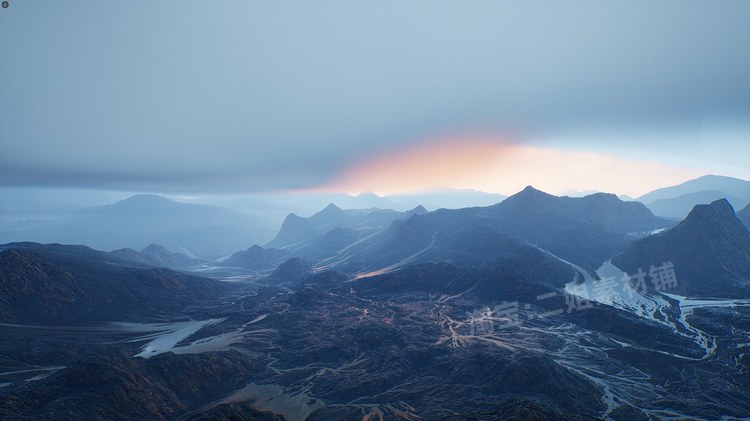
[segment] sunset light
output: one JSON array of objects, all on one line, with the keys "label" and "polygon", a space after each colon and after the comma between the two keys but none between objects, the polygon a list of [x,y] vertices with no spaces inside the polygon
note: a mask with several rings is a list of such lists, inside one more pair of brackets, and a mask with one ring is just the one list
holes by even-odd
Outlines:
[{"label": "sunset light", "polygon": [[381,195],[410,192],[439,187],[466,189],[470,188],[493,193],[512,194],[530,185],[555,194],[567,194],[570,190],[616,192],[634,197],[645,193],[662,184],[676,184],[706,173],[704,169],[623,157],[598,152],[569,150],[510,142],[499,137],[485,136],[448,139],[428,142],[361,160],[347,167],[330,185],[322,186],[320,190],[343,191],[353,194],[365,191],[372,191]]}]

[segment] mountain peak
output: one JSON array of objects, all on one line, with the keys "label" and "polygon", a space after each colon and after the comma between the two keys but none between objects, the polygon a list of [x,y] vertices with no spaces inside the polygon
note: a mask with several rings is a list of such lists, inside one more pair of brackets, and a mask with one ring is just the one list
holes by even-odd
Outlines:
[{"label": "mountain peak", "polygon": [[539,197],[552,198],[556,198],[557,196],[550,194],[535,188],[531,185],[527,185],[524,189],[508,198],[517,197]]},{"label": "mountain peak", "polygon": [[324,209],[310,217],[309,220],[317,224],[326,224],[340,222],[341,218],[347,213],[333,203],[329,203]]},{"label": "mountain peak", "polygon": [[135,204],[153,204],[174,203],[174,201],[162,196],[154,194],[137,194],[116,203],[116,205]]},{"label": "mountain peak", "polygon": [[698,219],[702,220],[711,219],[717,219],[734,218],[735,214],[734,210],[730,203],[725,199],[723,198],[707,204],[696,205],[688,215],[685,220],[685,222]]},{"label": "mountain peak", "polygon": [[323,212],[329,212],[333,211],[338,212],[343,210],[333,203],[329,203],[323,210]]},{"label": "mountain peak", "polygon": [[558,197],[537,189],[530,185],[519,192],[509,197],[501,203],[513,203],[519,201],[525,203],[530,199],[533,200],[542,200],[552,198],[556,198]]},{"label": "mountain peak", "polygon": [[640,268],[647,268],[651,265],[663,262],[672,262],[681,282],[676,293],[721,297],[746,297],[746,280],[750,275],[750,234],[735,215],[732,207],[727,200],[721,199],[708,204],[696,205],[686,218],[676,226],[659,234],[645,237],[632,243],[629,250],[613,258],[611,262],[621,269],[631,273]]},{"label": "mountain peak", "polygon": [[695,179],[696,180],[710,180],[715,181],[713,180],[730,181],[734,182],[739,181],[744,182],[747,180],[743,180],[735,177],[724,176],[715,174],[709,174],[702,176]]},{"label": "mountain peak", "polygon": [[543,193],[543,192],[535,188],[531,185],[527,185],[520,193],[524,193],[528,194],[533,193]]},{"label": "mountain peak", "polygon": [[717,200],[709,204],[710,207],[718,211],[725,212],[730,211],[734,214],[734,209],[730,203],[724,198]]},{"label": "mountain peak", "polygon": [[159,254],[172,254],[169,250],[162,246],[157,244],[152,243],[147,246],[141,250],[141,253],[146,254],[158,255]]},{"label": "mountain peak", "polygon": [[567,224],[571,221],[587,225],[595,224],[608,231],[622,233],[644,231],[666,226],[666,221],[658,220],[642,203],[634,202],[623,202],[615,195],[607,193],[596,193],[583,197],[556,196],[528,186],[521,191],[509,197],[491,208],[504,217],[513,217],[525,221],[537,221],[541,218],[560,221],[565,220]]},{"label": "mountain peak", "polygon": [[283,222],[281,227],[275,238],[265,245],[268,247],[277,248],[296,243],[315,234],[315,230],[310,222],[307,218],[301,217],[293,213],[289,213]]},{"label": "mountain peak", "polygon": [[286,283],[297,283],[313,273],[313,267],[305,260],[299,257],[294,257],[287,260],[276,268],[265,280]]},{"label": "mountain peak", "polygon": [[421,205],[419,205],[414,208],[413,209],[406,212],[408,214],[415,214],[419,215],[428,213],[427,209],[426,209]]}]

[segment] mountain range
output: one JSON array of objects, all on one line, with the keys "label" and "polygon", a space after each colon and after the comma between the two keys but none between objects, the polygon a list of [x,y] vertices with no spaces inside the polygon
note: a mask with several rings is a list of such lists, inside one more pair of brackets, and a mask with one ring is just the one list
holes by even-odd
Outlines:
[{"label": "mountain range", "polygon": [[[269,247],[255,245],[212,262],[156,243],[104,252],[83,246],[24,242],[0,245],[0,386],[0,419],[244,419],[306,421],[341,419],[518,419],[741,419],[750,413],[750,359],[746,350],[750,321],[750,233],[740,220],[749,208],[736,213],[727,199],[695,206],[681,223],[654,215],[644,204],[600,192],[581,197],[557,197],[530,186],[498,203],[481,207],[400,212],[377,209],[345,210],[333,204],[307,218],[290,215]],[[649,289],[615,297],[628,284],[641,268]],[[124,203],[134,215],[145,203]],[[654,277],[670,284],[656,289]]]},{"label": "mountain range", "polygon": [[160,245],[154,244],[150,244],[139,252],[129,248],[114,250],[110,253],[125,260],[137,262],[153,266],[175,269],[187,269],[200,264],[201,260],[196,258],[192,258],[180,253],[172,252]]},{"label": "mountain range", "polygon": [[136,195],[115,204],[86,208],[59,219],[18,225],[2,230],[0,241],[23,241],[54,242],[70,244],[83,244],[97,249],[108,250],[123,248],[141,249],[153,243],[160,244],[170,250],[207,259],[219,258],[246,246],[247,242],[261,242],[271,237],[273,228],[261,219],[239,211],[213,206],[177,202],[157,195]]},{"label": "mountain range", "polygon": [[395,220],[407,218],[414,214],[422,214],[427,212],[423,207],[419,206],[409,211],[403,212],[376,208],[356,210],[344,210],[331,203],[322,210],[307,218],[300,217],[293,213],[288,215],[275,238],[265,245],[269,247],[298,249],[308,245],[313,241],[320,240],[322,236],[334,229],[339,228],[346,229],[361,234],[365,234],[385,227]]},{"label": "mountain range", "polygon": [[645,204],[655,215],[680,219],[684,218],[695,205],[709,203],[724,198],[736,209],[740,209],[750,204],[750,181],[730,177],[711,175],[706,175],[675,186],[660,188],[635,199]]},{"label": "mountain range", "polygon": [[[186,203],[154,195],[135,195],[114,204],[77,209],[74,202],[68,195],[79,195],[84,198],[81,203],[105,201],[125,194],[87,192],[13,191],[5,195],[14,199],[0,205],[0,242],[29,241],[81,244],[104,250],[127,248],[139,250],[151,244],[159,244],[171,251],[208,260],[228,258],[231,254],[255,244],[273,248],[287,248],[291,244],[284,235],[310,238],[309,232],[304,233],[306,223],[294,220],[296,215],[312,214],[326,203],[335,203],[336,209],[348,209],[347,213],[368,213],[373,223],[371,228],[379,229],[401,216],[389,209],[399,209],[401,214],[440,207],[458,209],[471,205],[485,207],[502,202],[506,196],[469,190],[443,189],[435,188],[411,194],[382,196],[367,192],[357,195],[313,193],[240,195],[219,199],[208,197],[178,199],[193,202]],[[707,175],[678,185],[655,190],[638,198],[656,215],[678,220],[684,218],[693,206],[725,198],[738,210],[750,203],[750,182],[729,177]],[[329,251],[304,251],[307,257],[318,258],[337,250],[338,244],[348,242],[349,238],[365,233],[366,217],[359,215],[359,223],[342,220],[340,233],[331,233]],[[332,227],[316,226],[318,236],[326,234]],[[232,208],[199,204],[204,203],[219,203]],[[293,215],[284,213],[284,209],[299,209]],[[286,218],[287,228],[278,232]],[[585,195],[577,192],[573,196]]]},{"label": "mountain range", "polygon": [[358,239],[337,254],[319,263],[321,267],[329,268],[334,267],[362,273],[392,271],[407,264],[440,260],[446,260],[463,265],[476,266],[485,261],[503,257],[522,249],[536,249],[548,254],[551,258],[573,263],[589,271],[593,271],[609,258],[623,249],[635,238],[651,231],[673,225],[670,221],[656,217],[642,204],[635,202],[623,202],[614,195],[596,194],[580,198],[557,197],[529,187],[496,205],[455,210],[440,210],[393,221],[389,227],[363,239]]}]

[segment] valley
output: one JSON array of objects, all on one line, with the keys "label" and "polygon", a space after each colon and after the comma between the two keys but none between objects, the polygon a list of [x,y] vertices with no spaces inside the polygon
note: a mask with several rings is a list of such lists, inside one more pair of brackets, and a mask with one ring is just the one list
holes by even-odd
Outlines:
[{"label": "valley", "polygon": [[[0,415],[7,419],[19,414],[43,418],[148,419],[420,420],[439,419],[597,419],[612,420],[743,419],[750,411],[750,339],[750,302],[735,275],[750,267],[741,257],[750,251],[750,234],[724,202],[700,205],[678,225],[652,216],[645,208],[607,197],[559,198],[528,188],[497,206],[419,213],[393,218],[379,229],[356,221],[372,219],[366,212],[348,213],[330,205],[314,220],[326,220],[324,231],[286,228],[290,243],[278,249],[255,246],[218,261],[192,260],[153,244],[140,252],[119,250],[109,253],[78,246],[9,243],[0,249],[0,286],[16,298],[0,300],[2,342],[0,346]],[[685,253],[671,238],[725,230],[704,266],[728,269],[703,279],[683,271]],[[343,229],[332,215],[350,215],[342,222],[357,233],[329,241]],[[639,265],[630,275],[623,271],[616,262]],[[49,302],[43,311],[29,305],[31,299]],[[153,262],[177,265],[180,270],[154,268]],[[702,295],[708,283],[716,295]],[[649,233],[633,237],[633,227]],[[645,247],[658,251],[641,258]]]},{"label": "valley", "polygon": [[[74,391],[61,387],[81,364],[95,364],[103,354],[123,364],[144,365],[145,360],[161,363],[184,355],[222,360],[230,357],[254,367],[253,372],[221,389],[211,389],[211,376],[189,380],[200,400],[182,401],[168,417],[196,418],[207,412],[224,410],[231,405],[248,405],[260,411],[289,420],[362,419],[435,419],[470,415],[483,419],[505,419],[504,406],[523,395],[542,416],[568,418],[583,414],[592,419],[620,419],[634,417],[668,419],[713,419],[720,413],[740,417],[750,409],[747,388],[748,352],[747,335],[739,326],[750,325],[750,300],[699,300],[664,294],[644,296],[626,303],[597,303],[590,309],[539,317],[546,310],[533,303],[520,303],[523,318],[510,325],[492,315],[488,321],[497,325],[491,332],[471,332],[476,320],[466,319],[476,306],[497,304],[461,294],[443,294],[443,299],[432,300],[428,294],[396,293],[383,298],[380,294],[351,292],[348,282],[330,288],[315,281],[318,275],[295,287],[260,285],[252,281],[232,282],[233,289],[194,313],[163,314],[164,321],[145,323],[120,322],[65,326],[1,325],[3,340],[2,411],[19,410],[39,416],[68,409],[63,398]],[[133,416],[135,409],[106,397],[99,402],[104,418]],[[141,385],[132,405],[152,400],[162,390],[149,383]],[[698,405],[688,390],[708,371],[714,374],[700,386],[704,399]],[[125,379],[106,394],[134,386]],[[619,320],[616,326],[600,326],[604,318]],[[148,366],[143,368],[145,377],[161,376]],[[732,329],[721,328],[722,319],[732,319]],[[39,398],[40,391],[52,388],[52,397]],[[726,402],[728,396],[732,405],[717,407],[716,401]],[[206,313],[215,318],[198,319]]]}]

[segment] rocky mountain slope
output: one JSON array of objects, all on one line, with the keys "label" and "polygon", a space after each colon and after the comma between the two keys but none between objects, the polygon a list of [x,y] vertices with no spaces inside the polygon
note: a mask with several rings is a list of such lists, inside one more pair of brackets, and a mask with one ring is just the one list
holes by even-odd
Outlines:
[{"label": "rocky mountain slope", "polygon": [[652,265],[657,269],[666,262],[671,262],[676,278],[674,290],[685,294],[714,297],[724,297],[747,298],[750,284],[750,234],[736,216],[732,207],[726,200],[722,199],[707,205],[697,205],[683,221],[672,229],[644,238],[633,243],[628,250],[612,259],[615,265],[630,273],[635,273],[640,269],[649,274]]}]

